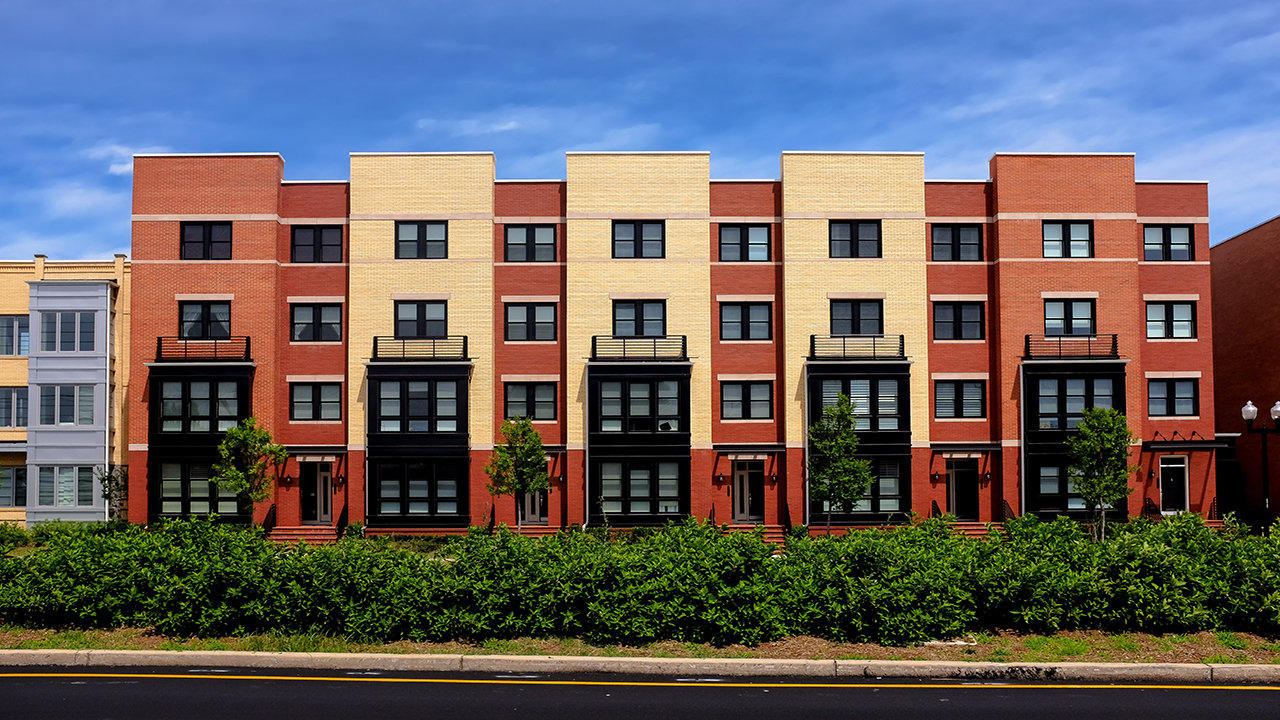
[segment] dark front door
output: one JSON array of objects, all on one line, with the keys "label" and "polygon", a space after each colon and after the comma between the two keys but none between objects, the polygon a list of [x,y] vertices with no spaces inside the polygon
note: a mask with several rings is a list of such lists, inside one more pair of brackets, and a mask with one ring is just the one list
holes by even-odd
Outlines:
[{"label": "dark front door", "polygon": [[[1161,506],[1162,513],[1181,512],[1186,510],[1186,464],[1180,457],[1173,459],[1162,459],[1160,471]],[[1173,460],[1178,462],[1169,462]]]},{"label": "dark front door", "polygon": [[734,522],[759,522],[764,520],[764,462],[758,461],[734,461]]},{"label": "dark front door", "polygon": [[329,524],[331,520],[332,485],[331,476],[331,463],[304,462],[300,464],[301,520],[307,524]]},{"label": "dark front door", "polygon": [[960,521],[977,521],[979,517],[979,476],[977,459],[955,459],[947,461],[949,485],[949,510]]}]

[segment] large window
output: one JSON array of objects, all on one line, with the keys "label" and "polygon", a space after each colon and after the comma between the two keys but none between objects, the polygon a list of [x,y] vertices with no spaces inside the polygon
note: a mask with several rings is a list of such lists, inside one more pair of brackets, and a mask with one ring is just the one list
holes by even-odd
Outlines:
[{"label": "large window", "polygon": [[552,303],[541,304],[519,303],[507,303],[505,307],[506,320],[505,339],[511,341],[555,341],[557,337],[556,328],[556,305]]},{"label": "large window", "polygon": [[770,233],[768,225],[720,225],[719,260],[723,262],[755,261],[770,261]]},{"label": "large window", "polygon": [[40,395],[40,410],[39,421],[40,425],[53,426],[93,425],[95,421],[95,407],[94,386],[90,385],[79,386],[73,385],[45,385],[39,387]]},{"label": "large window", "polygon": [[225,339],[230,337],[229,315],[230,304],[225,302],[182,302],[180,306],[180,325],[181,339]]},{"label": "large window", "polygon": [[447,222],[396,222],[396,258],[403,259],[440,259],[447,258]]},{"label": "large window", "polygon": [[382,380],[375,383],[377,393],[376,420],[377,433],[456,433],[467,431],[462,417],[463,411],[461,394],[466,390],[458,380]]},{"label": "large window", "polygon": [[1038,428],[1044,430],[1077,429],[1085,408],[1115,408],[1116,382],[1109,378],[1065,378],[1043,378],[1036,380]]},{"label": "large window", "polygon": [[1091,222],[1075,222],[1045,221],[1042,226],[1043,242],[1043,257],[1048,258],[1084,258],[1093,257],[1093,226]]},{"label": "large window", "polygon": [[733,383],[727,382],[721,384],[721,417],[726,420],[737,419],[772,419],[772,382],[746,383]]},{"label": "large window", "polygon": [[40,313],[41,323],[41,352],[84,352],[93,351],[95,346],[95,322],[96,314],[92,312],[59,312],[48,311]]},{"label": "large window", "polygon": [[339,342],[342,338],[342,304],[295,304],[291,306],[291,340],[297,342]]},{"label": "large window", "polygon": [[933,224],[932,229],[932,259],[936,262],[963,261],[982,261],[982,225],[951,225]]},{"label": "large window", "polygon": [[831,379],[821,381],[821,403],[823,408],[837,406],[840,394],[848,395],[852,404],[855,420],[855,430],[900,430],[904,425],[899,399],[900,383],[895,379]]},{"label": "large window", "polygon": [[396,338],[435,338],[447,336],[447,307],[445,301],[423,301],[419,302],[395,302]]},{"label": "large window", "polygon": [[984,418],[986,405],[985,400],[985,381],[935,381],[935,417],[942,419],[965,418]]},{"label": "large window", "polygon": [[341,420],[341,383],[291,383],[290,388],[291,399],[290,408],[290,419],[303,421],[318,420]]},{"label": "large window", "polygon": [[555,225],[505,225],[505,261],[510,262],[554,262],[556,258],[556,234]]},{"label": "large window", "polygon": [[960,303],[938,302],[934,304],[934,340],[975,340],[984,338],[983,303]]},{"label": "large window", "polygon": [[243,417],[240,400],[239,385],[236,381],[161,381],[160,386],[160,404],[159,411],[160,431],[166,433],[197,433],[224,432],[236,426]]},{"label": "large window", "polygon": [[1148,302],[1146,306],[1146,337],[1151,338],[1196,338],[1195,303],[1165,302]]},{"label": "large window", "polygon": [[876,300],[851,301],[845,300],[832,300],[831,305],[831,321],[830,326],[832,335],[883,335],[883,322],[882,301]]},{"label": "large window", "polygon": [[600,432],[638,433],[681,432],[681,401],[680,382],[675,380],[617,380],[600,382]]},{"label": "large window", "polygon": [[613,258],[665,258],[665,224],[660,221],[614,221],[613,226]]},{"label": "large window", "polygon": [[376,498],[373,506],[379,516],[424,517],[438,516],[457,517],[464,509],[461,495],[465,488],[465,465],[459,461],[442,460],[431,462],[379,462],[374,467],[376,474]]},{"label": "large window", "polygon": [[534,420],[556,420],[556,383],[506,383],[505,388],[505,417],[510,418],[522,417]]},{"label": "large window", "polygon": [[240,513],[240,502],[235,492],[221,488],[213,481],[209,463],[161,463],[160,468],[160,513],[166,515],[204,515],[212,513],[223,515],[234,515]]},{"label": "large window", "polygon": [[771,303],[721,303],[721,340],[769,340],[771,336]]},{"label": "large window", "polygon": [[829,228],[829,253],[831,258],[877,258],[881,256],[881,221],[868,221],[854,222],[831,221]]},{"label": "large window", "polygon": [[41,466],[38,470],[39,483],[38,494],[38,505],[63,507],[90,506],[94,505],[94,490],[95,480],[93,467]]},{"label": "large window", "polygon": [[0,427],[26,427],[28,423],[28,387],[6,387],[0,389]]},{"label": "large window", "polygon": [[680,513],[682,477],[681,464],[676,462],[636,460],[608,461],[600,463],[601,491],[601,509],[606,514],[676,514]]},{"label": "large window", "polygon": [[27,503],[27,467],[0,466],[0,507],[25,507]]},{"label": "large window", "polygon": [[29,316],[0,316],[0,355],[19,356],[24,356],[29,354],[30,333],[29,328]]},{"label": "large window", "polygon": [[1194,261],[1194,237],[1192,225],[1146,225],[1144,229],[1144,247],[1143,260],[1148,261]]},{"label": "large window", "polygon": [[665,301],[615,301],[613,305],[613,335],[618,336],[633,336],[660,337],[666,335],[665,314]]},{"label": "large window", "polygon": [[1093,335],[1095,331],[1094,320],[1094,300],[1046,300],[1044,303],[1045,335],[1055,336],[1060,335]]},{"label": "large window", "polygon": [[195,222],[181,224],[181,260],[230,260],[232,256],[231,246],[232,236],[232,223]]},{"label": "large window", "polygon": [[292,226],[292,247],[291,258],[293,263],[339,263],[343,260],[342,243],[343,230],[341,226]]},{"label": "large window", "polygon": [[1148,379],[1148,416],[1153,417],[1178,416],[1195,416],[1199,414],[1198,401],[1198,380],[1192,378],[1188,379]]},{"label": "large window", "polygon": [[1038,473],[1038,488],[1040,511],[1071,511],[1086,510],[1086,505],[1078,494],[1064,467],[1060,466],[1040,466]]},{"label": "large window", "polygon": [[901,512],[903,508],[903,498],[900,461],[882,459],[874,461],[872,471],[876,478],[861,499],[856,502],[832,507],[831,502],[821,502],[821,513],[888,513]]}]

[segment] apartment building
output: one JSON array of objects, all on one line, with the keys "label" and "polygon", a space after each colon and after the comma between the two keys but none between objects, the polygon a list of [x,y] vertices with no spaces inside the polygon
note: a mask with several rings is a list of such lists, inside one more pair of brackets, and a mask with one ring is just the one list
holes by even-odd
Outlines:
[{"label": "apartment building", "polygon": [[[133,400],[130,454],[133,521],[218,511],[224,518],[266,521],[280,537],[329,536],[348,521],[382,532],[446,532],[494,520],[548,531],[573,524],[648,525],[691,516],[770,529],[826,521],[842,526],[902,522],[911,513],[948,512],[975,524],[1029,512],[1050,516],[1084,511],[1067,478],[1064,441],[1088,405],[1124,410],[1139,441],[1129,512],[1213,512],[1216,495],[1206,185],[1135,181],[1133,155],[997,154],[984,181],[926,181],[922,153],[783,153],[780,180],[713,180],[708,153],[569,153],[564,180],[498,180],[490,153],[352,153],[350,181],[285,182],[279,155],[145,155],[135,163],[134,272],[143,275],[133,341],[148,350],[131,368],[143,380]],[[878,478],[861,503],[833,508],[810,500],[804,477],[808,425],[842,393],[858,407],[861,451]],[[273,500],[254,510],[209,484],[210,468],[222,430],[252,414],[291,451]],[[551,490],[513,502],[489,497],[483,470],[505,417],[530,417],[547,446]]]}]

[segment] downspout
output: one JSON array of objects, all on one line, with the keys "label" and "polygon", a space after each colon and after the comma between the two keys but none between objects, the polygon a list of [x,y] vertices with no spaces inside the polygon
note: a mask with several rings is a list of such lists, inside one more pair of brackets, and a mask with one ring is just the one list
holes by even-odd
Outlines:
[{"label": "downspout", "polygon": [[1019,424],[1018,431],[1019,465],[1018,472],[1015,479],[1018,484],[1019,494],[1019,513],[1026,514],[1026,502],[1025,498],[1026,488],[1025,475],[1027,470],[1026,459],[1026,449],[1024,438],[1026,425],[1025,418],[1027,411],[1026,405],[1028,396],[1025,384],[1025,363],[1019,363],[1019,392],[1024,396],[1019,403]]},{"label": "downspout", "polygon": [[[589,449],[588,439],[590,435],[589,425],[590,387],[589,377],[590,369],[589,365],[585,368],[587,385],[587,399],[583,406],[584,419],[583,428],[584,480],[584,516],[581,528],[585,530],[589,525],[590,512]],[[566,468],[565,472],[567,478],[567,458],[568,448],[566,444]]]},{"label": "downspout", "polygon": [[808,528],[810,521],[810,507],[809,484],[807,476],[807,471],[810,448],[807,437],[808,419],[808,402],[807,361],[802,367],[802,414],[801,419],[802,427],[803,461],[800,475],[803,491],[803,525]]}]

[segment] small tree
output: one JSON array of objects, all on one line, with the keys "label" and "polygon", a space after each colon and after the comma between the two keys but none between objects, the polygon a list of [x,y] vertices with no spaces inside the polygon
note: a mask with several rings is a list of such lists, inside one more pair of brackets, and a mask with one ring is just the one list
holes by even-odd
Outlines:
[{"label": "small tree", "polygon": [[828,503],[826,518],[826,533],[830,535],[831,514],[835,506],[855,503],[861,499],[874,480],[869,461],[855,457],[859,442],[855,429],[856,419],[853,406],[848,395],[840,394],[836,405],[824,408],[822,417],[810,426],[808,434],[812,449],[807,466],[811,498]]},{"label": "small tree", "polygon": [[124,519],[127,514],[128,492],[128,466],[112,466],[108,469],[95,470],[95,475],[101,484],[103,497],[107,503],[109,519]]},{"label": "small tree", "polygon": [[247,497],[253,505],[262,502],[271,496],[274,479],[268,470],[273,467],[282,467],[287,460],[288,454],[284,445],[275,444],[269,431],[258,426],[255,418],[251,417],[244,420],[236,427],[228,431],[218,449],[220,460],[213,465],[214,479],[220,489],[229,490]]},{"label": "small tree", "polygon": [[522,495],[544,491],[549,488],[549,476],[547,472],[547,460],[540,434],[534,429],[530,418],[517,417],[504,421],[500,431],[507,444],[495,446],[491,459],[484,469],[490,480],[486,487],[492,496],[511,495],[515,501],[518,532],[522,531],[520,500]]},{"label": "small tree", "polygon": [[1066,440],[1071,459],[1068,475],[1075,488],[1094,518],[1093,534],[1096,541],[1105,540],[1106,508],[1126,499],[1133,490],[1127,480],[1139,467],[1128,463],[1131,443],[1134,437],[1129,428],[1126,416],[1112,408],[1087,408],[1084,412],[1076,432]]}]

